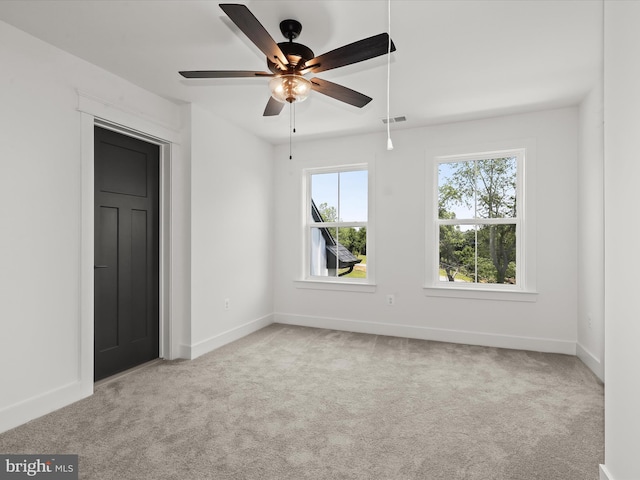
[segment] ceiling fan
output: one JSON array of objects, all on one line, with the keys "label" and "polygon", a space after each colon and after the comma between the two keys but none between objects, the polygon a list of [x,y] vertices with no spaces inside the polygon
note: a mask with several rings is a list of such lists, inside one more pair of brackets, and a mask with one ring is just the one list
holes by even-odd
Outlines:
[{"label": "ceiling fan", "polygon": [[267,65],[270,72],[260,71],[219,70],[207,71],[179,71],[180,75],[188,79],[199,78],[271,77],[269,84],[272,94],[264,111],[263,116],[275,116],[281,112],[285,104],[304,101],[312,90],[360,108],[371,102],[372,98],[344,86],[315,77],[308,79],[304,76],[356,63],[395,51],[395,46],[386,32],[335,49],[319,56],[315,56],[312,50],[305,45],[293,42],[299,35],[302,29],[301,23],[291,19],[280,22],[280,29],[288,42],[276,43],[263,26],[244,4],[220,4],[221,8],[236,26],[266,55]]}]

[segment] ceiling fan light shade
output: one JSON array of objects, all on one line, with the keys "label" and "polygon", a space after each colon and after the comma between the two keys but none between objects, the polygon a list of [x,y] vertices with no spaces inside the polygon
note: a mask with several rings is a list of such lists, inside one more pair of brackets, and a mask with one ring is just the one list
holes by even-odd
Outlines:
[{"label": "ceiling fan light shade", "polygon": [[285,103],[301,102],[305,100],[311,91],[311,82],[302,76],[300,75],[289,74],[275,77],[269,81],[269,86],[272,97],[276,100]]}]

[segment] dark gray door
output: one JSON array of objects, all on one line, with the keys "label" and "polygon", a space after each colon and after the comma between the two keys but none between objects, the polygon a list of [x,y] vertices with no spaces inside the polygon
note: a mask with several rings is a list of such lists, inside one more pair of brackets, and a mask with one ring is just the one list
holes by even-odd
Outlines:
[{"label": "dark gray door", "polygon": [[95,331],[95,348],[94,379],[98,380],[156,358],[159,354],[159,146],[95,126],[95,262],[94,269],[95,291],[94,315]]}]

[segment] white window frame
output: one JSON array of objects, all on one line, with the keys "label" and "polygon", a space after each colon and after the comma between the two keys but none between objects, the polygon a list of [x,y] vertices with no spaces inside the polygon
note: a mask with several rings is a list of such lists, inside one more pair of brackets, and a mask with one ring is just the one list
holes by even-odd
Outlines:
[{"label": "white window frame", "polygon": [[[374,224],[373,220],[374,216],[373,188],[375,184],[374,177],[374,169],[371,163],[362,163],[323,167],[309,168],[302,170],[303,190],[303,204],[302,265],[302,280],[296,282],[297,288],[310,288],[332,290],[371,292],[375,292],[375,284],[374,275],[375,269]],[[367,279],[329,276],[311,276],[310,271],[310,246],[312,228],[319,227],[365,227],[367,231]],[[366,222],[328,222],[320,223],[313,221],[311,214],[311,175],[322,174],[350,172],[352,171],[367,171],[367,201],[368,209]]]},{"label": "white window frame", "polygon": [[[429,152],[427,158],[427,186],[431,186],[431,195],[427,194],[426,270],[424,290],[426,296],[432,296],[515,301],[537,301],[537,294],[535,287],[535,218],[533,192],[533,184],[535,176],[535,143],[532,139],[506,143],[505,142],[473,147],[444,149],[439,152]],[[477,219],[440,219],[438,212],[438,173],[440,164],[516,156],[517,166],[516,189],[517,195],[516,218]],[[440,280],[439,269],[439,234],[441,225],[482,225],[485,224],[516,224],[516,285],[506,284],[488,284],[457,282],[444,282]]]}]

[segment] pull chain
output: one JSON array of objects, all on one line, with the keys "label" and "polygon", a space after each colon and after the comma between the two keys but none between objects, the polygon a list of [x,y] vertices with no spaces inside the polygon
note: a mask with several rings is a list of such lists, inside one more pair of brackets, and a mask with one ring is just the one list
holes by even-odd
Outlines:
[{"label": "pull chain", "polygon": [[290,124],[289,128],[290,132],[290,153],[289,158],[291,161],[292,157],[292,134],[297,132],[296,131],[295,122],[296,122],[295,117],[295,102],[292,102],[288,105],[290,105]]},{"label": "pull chain", "polygon": [[387,150],[393,150],[393,145],[390,133],[390,106],[390,81],[391,41],[391,0],[388,0],[388,38],[387,61],[387,127]]}]

